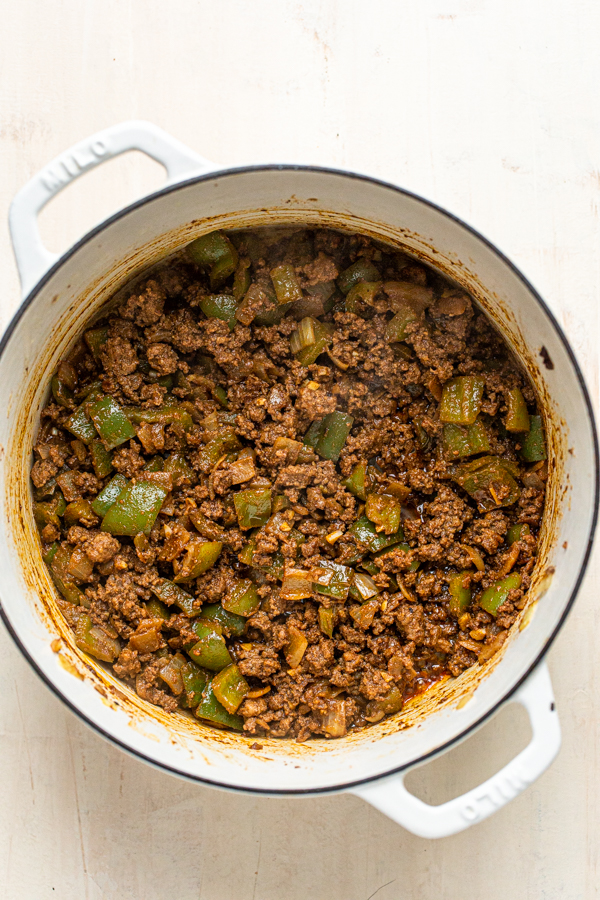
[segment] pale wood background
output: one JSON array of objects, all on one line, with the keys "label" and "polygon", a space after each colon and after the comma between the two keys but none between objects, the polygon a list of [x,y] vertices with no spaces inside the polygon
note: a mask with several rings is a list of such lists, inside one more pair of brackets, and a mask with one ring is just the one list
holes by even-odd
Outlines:
[{"label": "pale wood background", "polygon": [[[19,296],[6,225],[7,206],[16,190],[53,155],[97,129],[131,117],[151,119],[211,159],[232,165],[263,161],[302,161],[367,171],[436,200],[480,229],[519,265],[551,304],[573,342],[597,403],[600,167],[600,6],[593,0],[352,0],[70,0],[3,2],[0,38],[0,317],[5,324]],[[549,772],[530,790],[491,819],[458,837],[435,842],[414,838],[357,799],[345,796],[293,801],[248,798],[197,787],[156,772],[108,745],[75,719],[37,679],[0,628],[0,891],[4,900],[164,900],[399,900],[524,900],[585,900],[598,896],[598,822],[600,813],[598,631],[598,552],[575,609],[549,657],[564,734],[563,751]],[[161,168],[135,154],[95,171],[63,194],[41,218],[48,245],[60,250],[108,212],[161,183]],[[439,801],[487,776],[527,740],[527,727],[516,714],[506,711],[467,744],[412,777],[420,796]]]}]

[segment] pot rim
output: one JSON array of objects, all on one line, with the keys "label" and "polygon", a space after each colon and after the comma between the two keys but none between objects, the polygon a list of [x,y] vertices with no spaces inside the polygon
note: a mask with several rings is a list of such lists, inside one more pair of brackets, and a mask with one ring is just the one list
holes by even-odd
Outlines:
[{"label": "pot rim", "polygon": [[32,668],[52,692],[80,719],[102,737],[128,754],[154,767],[192,782],[246,794],[269,796],[297,796],[329,794],[346,791],[393,776],[429,761],[457,745],[482,726],[513,696],[544,658],[570,613],[587,570],[598,521],[599,505],[600,458],[598,435],[591,400],[583,374],[569,342],[554,314],[539,293],[511,260],[478,230],[441,206],[411,191],[382,179],[348,170],[312,165],[290,164],[257,164],[213,170],[168,184],[117,211],[95,226],[59,257],[42,276],[19,305],[0,339],[0,361],[18,323],[37,295],[60,267],[87,243],[116,221],[156,199],[197,183],[235,175],[269,171],[288,171],[309,172],[368,182],[415,200],[441,214],[480,241],[506,265],[525,287],[548,319],[564,348],[577,378],[587,410],[593,444],[594,466],[594,502],[592,518],[583,558],[575,584],[560,617],[541,650],[518,681],[482,716],[454,737],[419,758],[376,775],[326,787],[312,788],[267,789],[228,784],[183,772],[173,766],[159,762],[109,733],[62,693],[42,669],[24,645],[0,603],[0,617],[13,640]]}]

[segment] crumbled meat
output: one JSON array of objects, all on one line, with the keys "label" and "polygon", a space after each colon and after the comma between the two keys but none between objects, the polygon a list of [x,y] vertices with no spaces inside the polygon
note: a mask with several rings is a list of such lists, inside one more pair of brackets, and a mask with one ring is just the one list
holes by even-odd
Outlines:
[{"label": "crumbled meat", "polygon": [[[506,428],[509,392],[520,389],[530,414],[537,413],[535,389],[471,297],[432,269],[364,236],[287,226],[235,232],[231,237],[240,263],[224,281],[184,250],[135,283],[62,365],[73,401],[56,392],[42,413],[31,473],[36,521],[67,623],[101,642],[116,675],[144,700],[171,711],[198,703],[198,693],[181,680],[182,666],[209,648],[237,667],[245,696],[229,723],[248,734],[306,741],[312,736],[332,738],[375,723],[438,679],[456,675],[497,653],[525,606],[536,561],[548,473],[546,462],[525,463],[521,435]],[[441,406],[449,379],[476,375],[484,387],[476,418],[479,446],[465,423],[447,423]],[[206,297],[238,297],[242,285],[245,295],[234,321],[205,315]],[[89,398],[105,395],[119,408],[94,442]],[[494,615],[480,607],[482,592],[507,575],[519,575]],[[282,264],[297,301],[276,306],[271,272]],[[305,317],[318,318],[319,356],[296,344],[311,331]],[[368,262],[377,285],[343,293]],[[410,308],[403,334],[394,333],[393,315]],[[351,431],[338,441],[343,416]],[[116,497],[126,478],[131,490]]]}]

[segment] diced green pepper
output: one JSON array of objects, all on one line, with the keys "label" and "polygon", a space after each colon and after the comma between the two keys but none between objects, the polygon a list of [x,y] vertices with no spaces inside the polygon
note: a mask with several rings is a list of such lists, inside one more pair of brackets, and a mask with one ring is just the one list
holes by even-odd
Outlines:
[{"label": "diced green pepper", "polygon": [[508,530],[507,539],[510,546],[514,543],[531,534],[530,526],[525,523],[519,523],[512,525]]},{"label": "diced green pepper", "polygon": [[245,565],[251,566],[257,542],[257,531],[238,553],[238,560]]},{"label": "diced green pepper", "polygon": [[528,432],[530,429],[530,420],[526,402],[520,389],[515,388],[508,391],[507,396],[507,415],[505,421],[505,426],[508,432]]},{"label": "diced green pepper", "polygon": [[90,616],[82,612],[78,614],[75,630],[75,643],[79,649],[104,662],[111,663],[118,657],[121,649],[119,641],[105,633],[102,628],[94,624]]},{"label": "diced green pepper", "polygon": [[54,400],[59,405],[66,408],[72,408],[73,404],[73,393],[59,377],[57,374],[51,379],[51,389]]},{"label": "diced green pepper", "polygon": [[193,469],[190,467],[184,454],[180,452],[172,452],[167,458],[164,463],[163,471],[171,474],[174,487],[179,487],[184,484],[191,485],[197,481],[197,477]]},{"label": "diced green pepper", "polygon": [[84,338],[96,361],[100,361],[100,352],[108,338],[108,327],[101,327],[99,328],[92,329],[84,333]]},{"label": "diced green pepper", "polygon": [[54,541],[42,555],[42,559],[47,566],[50,566],[60,546],[58,541]]},{"label": "diced green pepper", "polygon": [[195,711],[196,716],[216,724],[228,727],[239,731],[243,730],[244,719],[241,716],[230,714],[217,699],[212,688],[212,682],[209,682],[204,689],[200,702]]},{"label": "diced green pepper", "polygon": [[367,473],[367,462],[360,462],[355,467],[349,477],[343,480],[343,484],[348,490],[362,501],[366,501]]},{"label": "diced green pepper", "polygon": [[50,564],[50,574],[55,585],[64,598],[72,604],[79,605],[83,596],[82,592],[76,585],[68,573],[68,568],[71,557],[71,551],[61,544],[54,554]]},{"label": "diced green pepper", "polygon": [[246,617],[252,616],[260,606],[260,598],[257,592],[257,589],[253,582],[248,579],[244,579],[236,583],[236,584],[222,600],[222,605],[225,610],[234,614]]},{"label": "diced green pepper", "polygon": [[450,595],[449,608],[450,613],[458,618],[469,607],[471,600],[470,576],[472,572],[464,571],[451,576],[449,583],[449,591]]},{"label": "diced green pepper", "polygon": [[165,620],[170,617],[170,613],[166,605],[155,597],[146,602],[147,611],[151,617]]},{"label": "diced green pepper", "polygon": [[462,463],[452,468],[451,476],[477,503],[480,511],[487,512],[500,507],[510,506],[516,502],[520,495],[520,490],[511,472],[514,464],[499,457],[491,456],[485,456],[468,463]]},{"label": "diced green pepper", "polygon": [[47,525],[51,525],[60,530],[61,525],[59,517],[57,513],[57,504],[54,502],[40,502],[33,505],[34,518],[40,531]]},{"label": "diced green pepper", "polygon": [[143,470],[145,472],[158,472],[164,470],[164,460],[159,454],[153,457],[144,465]]},{"label": "diced green pepper", "polygon": [[244,530],[265,525],[270,517],[271,513],[271,488],[258,488],[237,492],[234,496],[234,501],[239,527]]},{"label": "diced green pepper", "polygon": [[469,456],[485,452],[489,453],[491,449],[487,432],[482,422],[478,419],[472,425],[464,426],[453,424],[444,424],[442,440],[445,455],[451,459]]},{"label": "diced green pepper", "polygon": [[444,385],[439,410],[439,417],[442,422],[452,423],[462,425],[468,425],[474,423],[481,409],[485,380],[481,376],[467,375],[450,379]]},{"label": "diced green pepper", "polygon": [[249,691],[248,683],[242,675],[237,665],[233,664],[223,669],[216,675],[212,678],[212,688],[215,696],[228,713],[234,714],[242,703]]},{"label": "diced green pepper", "polygon": [[232,637],[239,637],[244,633],[246,626],[246,618],[227,611],[219,604],[210,604],[202,607],[202,617],[207,620],[217,622]]},{"label": "diced green pepper", "polygon": [[66,527],[70,527],[75,524],[81,521],[85,524],[91,524],[98,522],[91,503],[88,499],[81,498],[68,504],[64,512],[64,523]]},{"label": "diced green pepper", "polygon": [[547,456],[545,445],[544,430],[541,416],[537,415],[530,416],[530,428],[529,432],[522,442],[521,457],[528,462],[537,462],[545,460]]},{"label": "diced green pepper", "polygon": [[251,261],[247,258],[240,258],[237,265],[234,278],[233,287],[233,296],[237,304],[241,301],[250,287],[251,280],[250,271]]},{"label": "diced green pepper", "polygon": [[111,457],[100,440],[92,440],[89,446],[90,454],[95,473],[98,478],[103,478],[109,475],[113,468]]},{"label": "diced green pepper", "polygon": [[321,425],[321,430],[315,448],[318,454],[323,458],[334,462],[338,460],[342,449],[351,430],[354,420],[351,415],[338,411],[334,411],[323,418]]},{"label": "diced green pepper", "polygon": [[303,438],[303,444],[315,450],[324,428],[323,420],[314,420],[309,427]]},{"label": "diced green pepper", "polygon": [[143,409],[136,407],[126,407],[124,411],[132,423],[136,425],[144,423],[154,424],[157,423],[164,425],[178,423],[187,431],[192,427],[193,423],[191,415],[184,409],[178,406],[170,406]]},{"label": "diced green pepper", "polygon": [[212,631],[202,638],[187,651],[195,663],[212,671],[219,671],[232,663],[232,659],[228,650],[223,636],[214,631]]},{"label": "diced green pepper", "polygon": [[405,339],[407,327],[410,323],[419,320],[419,315],[408,305],[399,310],[386,325],[384,334],[385,340],[391,343],[401,342]]},{"label": "diced green pepper", "polygon": [[211,290],[216,290],[235,272],[238,261],[238,254],[235,248],[227,236],[221,232],[216,231],[204,235],[191,243],[188,247],[188,251],[192,259],[199,265],[209,270]]},{"label": "diced green pepper", "polygon": [[281,264],[270,271],[271,278],[277,299],[277,304],[287,304],[302,299],[303,294],[295,272],[294,266],[287,264]]},{"label": "diced green pepper", "polygon": [[381,494],[371,493],[367,495],[366,502],[365,511],[367,518],[377,526],[380,526],[379,532],[383,531],[384,535],[389,535],[396,534],[401,524],[401,504],[395,497]]},{"label": "diced green pepper", "polygon": [[391,535],[387,535],[382,532],[378,533],[374,524],[370,521],[366,515],[362,515],[350,528],[349,533],[353,535],[359,543],[365,546],[371,553],[375,553],[389,547],[404,541],[404,533],[401,526],[396,533]]},{"label": "diced green pepper", "polygon": [[484,591],[479,601],[479,605],[487,612],[496,617],[499,608],[506,600],[510,592],[520,587],[521,583],[521,575],[518,573],[512,573],[502,579],[497,581]]},{"label": "diced green pepper", "polygon": [[340,274],[337,280],[337,286],[344,295],[348,294],[352,287],[360,282],[376,282],[382,280],[378,270],[372,262],[362,257],[361,257]]},{"label": "diced green pepper", "polygon": [[91,418],[106,449],[110,450],[135,437],[135,430],[124,410],[112,397],[107,396],[93,403],[89,410]]},{"label": "diced green pepper", "polygon": [[73,435],[87,444],[94,440],[97,436],[97,431],[87,413],[85,408],[85,404],[81,404],[66,421],[65,426]]},{"label": "diced green pepper", "polygon": [[204,474],[209,474],[217,463],[225,453],[239,448],[240,444],[235,433],[232,428],[221,429],[221,433],[214,436],[197,454],[197,465]]},{"label": "diced green pepper", "polygon": [[216,385],[211,388],[211,394],[224,409],[229,409],[229,404],[227,392],[224,387],[220,385]]},{"label": "diced green pepper", "polygon": [[181,675],[186,693],[187,706],[192,709],[198,706],[201,699],[202,693],[209,679],[208,673],[192,662],[188,661],[181,667]]},{"label": "diced green pepper", "polygon": [[129,483],[108,510],[101,523],[101,530],[114,535],[135,537],[139,532],[149,534],[156,519],[168,492],[166,488],[158,484],[138,479],[135,483]]},{"label": "diced green pepper", "polygon": [[235,314],[238,304],[232,295],[224,294],[220,295],[210,295],[203,298],[200,303],[200,307],[204,313],[209,318],[217,318],[226,322],[229,326],[230,331],[233,331],[237,321]]},{"label": "diced green pepper", "polygon": [[174,583],[166,579],[162,579],[158,584],[151,586],[151,590],[159,597],[162,602],[169,606],[174,603],[182,609],[185,614],[189,617],[200,615],[202,611],[200,605],[194,606],[194,597]]},{"label": "diced green pepper", "polygon": [[92,510],[99,516],[104,517],[114,502],[118,499],[125,489],[129,482],[122,474],[117,474],[111,480],[99,493],[92,503]]},{"label": "diced green pepper", "polygon": [[375,296],[381,288],[381,282],[368,282],[360,281],[351,288],[346,297],[345,306],[346,311],[355,315],[364,316],[373,312],[371,305]]},{"label": "diced green pepper", "polygon": [[318,569],[324,571],[313,583],[312,587],[317,593],[340,600],[345,600],[348,595],[349,589],[353,579],[354,573],[351,568],[334,562],[330,560],[321,560],[318,564]]},{"label": "diced green pepper", "polygon": [[366,717],[368,721],[375,722],[380,721],[384,716],[393,714],[401,710],[403,706],[403,698],[402,693],[397,685],[393,685],[387,695],[383,698],[369,701],[366,712]]},{"label": "diced green pepper", "polygon": [[222,542],[206,541],[199,537],[193,536],[186,546],[186,554],[182,562],[178,572],[174,579],[174,583],[178,583],[190,581],[198,577],[209,569],[216,561],[219,556],[223,546]]}]

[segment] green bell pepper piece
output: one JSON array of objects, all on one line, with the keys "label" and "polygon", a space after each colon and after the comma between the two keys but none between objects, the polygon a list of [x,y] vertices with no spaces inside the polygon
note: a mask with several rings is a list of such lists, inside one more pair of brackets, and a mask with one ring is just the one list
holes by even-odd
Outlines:
[{"label": "green bell pepper piece", "polygon": [[442,439],[444,453],[451,459],[469,456],[485,452],[489,453],[491,449],[486,429],[482,422],[478,419],[473,424],[466,426],[451,424],[444,425]]},{"label": "green bell pepper piece", "polygon": [[107,396],[93,403],[89,410],[91,418],[106,449],[110,450],[135,437],[135,430],[124,410],[112,397]]},{"label": "green bell pepper piece", "polygon": [[197,454],[197,465],[204,474],[209,474],[217,463],[225,453],[238,449],[240,445],[238,438],[232,428],[225,428],[220,430],[219,434],[214,436]]},{"label": "green bell pepper piece", "polygon": [[484,378],[474,375],[454,377],[443,385],[442,397],[439,409],[439,417],[442,422],[464,425],[469,425],[474,423],[481,409],[485,382]]},{"label": "green bell pepper piece", "polygon": [[510,506],[516,502],[520,495],[520,490],[512,474],[516,467],[511,461],[493,456],[485,456],[472,461],[452,467],[450,474],[453,480],[457,482],[477,503],[480,511],[487,512],[500,507]]},{"label": "green bell pepper piece", "polygon": [[350,289],[360,282],[377,282],[381,280],[380,273],[373,263],[362,257],[357,260],[340,274],[337,280],[337,285],[339,289],[344,295],[348,294]]},{"label": "green bell pepper piece", "polygon": [[123,492],[129,483],[123,475],[119,473],[113,477],[109,483],[101,490],[91,505],[94,512],[99,516],[104,517],[110,508]]},{"label": "green bell pepper piece", "polygon": [[188,617],[192,617],[200,615],[202,611],[201,606],[194,606],[194,597],[174,583],[166,579],[162,579],[158,584],[151,586],[151,589],[163,603],[169,606],[174,603],[179,606]]},{"label": "green bell pepper piece", "polygon": [[88,499],[81,498],[68,504],[64,512],[64,523],[66,527],[70,527],[78,522],[88,520],[92,523],[97,522],[96,516],[91,503]]},{"label": "green bell pepper piece", "polygon": [[250,287],[251,280],[250,271],[251,261],[247,258],[240,258],[235,272],[233,286],[233,296],[237,304],[241,301]]},{"label": "green bell pepper piece", "polygon": [[146,607],[147,611],[151,617],[165,620],[170,617],[170,613],[165,604],[153,596],[149,601],[146,602]]},{"label": "green bell pepper piece", "polygon": [[84,333],[84,339],[96,361],[100,361],[100,352],[102,348],[107,341],[108,337],[108,327],[100,327],[98,328],[92,329]]},{"label": "green bell pepper piece", "polygon": [[212,689],[216,698],[227,711],[229,714],[234,714],[242,703],[249,691],[248,683],[242,675],[237,665],[233,664],[223,669],[216,675],[212,678]]},{"label": "green bell pepper piece", "polygon": [[199,718],[207,720],[211,723],[228,727],[239,731],[243,730],[244,719],[241,716],[231,714],[225,709],[215,696],[211,681],[204,688],[200,702],[195,711],[195,715]]},{"label": "green bell pepper piece", "polygon": [[137,407],[126,407],[124,411],[132,423],[136,425],[144,423],[154,424],[156,423],[165,425],[178,423],[187,431],[192,427],[193,423],[191,415],[184,409],[178,406],[171,405],[167,405],[162,407],[144,409]]},{"label": "green bell pepper piece", "polygon": [[101,530],[114,535],[134,537],[139,533],[149,534],[167,495],[168,490],[160,485],[139,479],[136,483],[130,482],[107,511],[101,523]]},{"label": "green bell pepper piece", "polygon": [[60,546],[58,541],[54,541],[42,555],[42,559],[47,566],[50,566]]},{"label": "green bell pepper piece", "polygon": [[377,526],[382,526],[383,533],[388,536],[397,533],[401,523],[401,503],[395,497],[387,495],[372,493],[368,493],[366,500],[365,511],[367,518]]},{"label": "green bell pepper piece", "polygon": [[346,600],[354,574],[353,570],[349,567],[334,562],[329,560],[320,560],[317,566],[332,573],[330,580],[327,575],[321,579],[323,582],[327,581],[327,583],[313,582],[313,589],[319,594],[332,597],[338,600]]},{"label": "green bell pepper piece", "polygon": [[346,297],[345,306],[346,311],[355,315],[366,317],[373,312],[372,307],[372,303],[381,286],[381,281],[369,282],[360,281],[351,288]]},{"label": "green bell pepper piece", "polygon": [[111,663],[119,656],[121,649],[119,641],[109,636],[98,626],[94,624],[90,616],[82,611],[77,618],[75,629],[75,643],[79,649],[104,662]]},{"label": "green bell pepper piece", "polygon": [[174,579],[174,583],[188,582],[198,577],[209,569],[216,561],[219,556],[223,546],[222,542],[210,541],[204,541],[200,536],[193,536],[186,546],[186,554],[182,561],[180,569]]},{"label": "green bell pepper piece", "polygon": [[505,421],[506,430],[510,432],[529,432],[530,428],[530,419],[526,403],[520,388],[515,388],[508,391],[507,398],[507,415]]},{"label": "green bell pepper piece", "polygon": [[192,709],[197,707],[201,699],[202,693],[210,677],[208,673],[191,661],[187,661],[181,668],[181,675],[185,690],[187,703],[188,707]]},{"label": "green bell pepper piece", "polygon": [[97,436],[96,428],[87,413],[85,407],[85,403],[78,407],[66,421],[65,426],[73,435],[87,444],[94,440]]},{"label": "green bell pepper piece", "polygon": [[215,231],[204,235],[191,243],[187,248],[192,260],[205,269],[209,269],[211,290],[216,290],[235,272],[238,262],[238,254],[235,248],[227,236],[221,232]]},{"label": "green bell pepper piece", "polygon": [[172,452],[164,462],[163,471],[171,474],[174,487],[179,487],[183,484],[192,485],[196,483],[197,477],[193,469],[190,467],[184,454],[180,452]]},{"label": "green bell pepper piece", "polygon": [[103,478],[109,475],[113,468],[111,457],[100,440],[92,440],[89,446],[90,454],[95,473],[98,478]]},{"label": "green bell pepper piece", "polygon": [[499,608],[506,600],[511,591],[519,588],[521,584],[521,575],[518,573],[512,573],[502,579],[497,581],[484,591],[479,600],[479,605],[487,612],[496,617]]},{"label": "green bell pepper piece", "polygon": [[355,467],[349,477],[343,480],[343,485],[354,495],[364,502],[366,499],[367,475],[367,462],[360,462]]},{"label": "green bell pepper piece", "polygon": [[55,585],[64,598],[69,602],[75,605],[79,605],[83,596],[81,591],[74,582],[68,572],[68,568],[71,557],[71,551],[61,544],[52,557],[49,568],[51,577]]},{"label": "green bell pepper piece", "polygon": [[237,322],[235,314],[238,304],[232,295],[224,294],[220,295],[209,295],[203,298],[199,306],[208,318],[217,318],[226,322],[232,332]]},{"label": "green bell pepper piece", "polygon": [[219,624],[226,633],[233,637],[239,637],[244,633],[246,626],[246,619],[242,616],[227,611],[219,604],[210,604],[202,607],[202,618]]},{"label": "green bell pepper piece", "polygon": [[412,322],[416,321],[420,318],[417,313],[408,305],[398,311],[386,325],[384,334],[385,340],[391,343],[401,342],[405,339],[407,326]]},{"label": "green bell pepper piece", "polygon": [[334,462],[338,460],[342,449],[351,430],[354,420],[351,415],[338,411],[334,411],[323,418],[321,425],[321,430],[315,448],[317,453],[323,458]]},{"label": "green bell pepper piece", "polygon": [[530,428],[529,432],[522,442],[522,448],[520,454],[523,459],[528,462],[537,462],[545,460],[547,456],[544,437],[544,430],[541,416],[537,415],[530,416]]},{"label": "green bell pepper piece", "polygon": [[302,299],[303,293],[297,278],[294,267],[289,264],[282,264],[272,269],[270,273],[278,304],[287,304]]},{"label": "green bell pepper piece", "polygon": [[514,543],[531,534],[530,526],[525,523],[519,523],[512,525],[508,530],[507,539],[510,546]]},{"label": "green bell pepper piece", "polygon": [[188,651],[194,662],[202,667],[214,671],[219,671],[232,663],[232,659],[228,650],[223,636],[214,631],[212,631],[192,646]]},{"label": "green bell pepper piece", "polygon": [[366,547],[372,554],[404,541],[404,533],[401,525],[395,534],[390,535],[386,535],[382,532],[377,532],[374,524],[370,521],[366,515],[362,515],[348,530],[356,539],[358,543]]},{"label": "green bell pepper piece", "polygon": [[237,583],[222,600],[222,607],[227,611],[234,614],[246,617],[252,616],[260,606],[260,598],[257,592],[257,589],[253,582],[248,579],[244,579]]},{"label": "green bell pepper piece", "polygon": [[242,530],[246,530],[256,527],[260,527],[266,524],[271,514],[271,488],[258,488],[256,489],[248,489],[234,494],[234,503],[239,525]]},{"label": "green bell pepper piece", "polygon": [[451,576],[449,583],[449,591],[450,595],[449,608],[450,613],[458,618],[470,605],[472,593],[469,584],[471,572],[464,571]]}]

